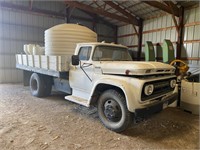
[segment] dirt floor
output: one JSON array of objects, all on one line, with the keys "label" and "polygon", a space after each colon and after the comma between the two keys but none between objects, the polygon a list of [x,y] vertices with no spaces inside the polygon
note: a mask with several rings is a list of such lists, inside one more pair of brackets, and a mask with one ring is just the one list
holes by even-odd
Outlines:
[{"label": "dirt floor", "polygon": [[122,150],[129,149],[199,149],[199,117],[188,113],[176,108],[168,108],[161,112],[132,125],[133,126],[120,135],[107,129],[100,123],[95,108],[88,109],[79,105],[66,101],[63,94],[53,93],[49,98],[40,98],[32,97],[28,87],[23,87],[22,85],[0,84],[0,150],[11,150],[16,149],[39,150],[48,149],[46,150],[89,149],[95,150],[110,149],[118,149]]}]

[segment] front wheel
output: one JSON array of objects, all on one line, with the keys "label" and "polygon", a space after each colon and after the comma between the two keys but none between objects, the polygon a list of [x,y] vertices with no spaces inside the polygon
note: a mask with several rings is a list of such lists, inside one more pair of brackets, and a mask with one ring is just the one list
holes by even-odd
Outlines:
[{"label": "front wheel", "polygon": [[132,113],[128,111],[125,99],[123,95],[115,90],[106,90],[100,97],[98,103],[98,114],[101,121],[104,125],[107,128],[113,131],[117,132],[121,132],[123,131],[132,123],[133,117]]}]

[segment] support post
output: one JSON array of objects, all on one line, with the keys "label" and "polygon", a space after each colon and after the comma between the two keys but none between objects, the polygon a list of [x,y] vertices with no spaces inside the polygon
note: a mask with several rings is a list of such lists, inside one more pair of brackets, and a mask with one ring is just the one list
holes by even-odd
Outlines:
[{"label": "support post", "polygon": [[29,0],[29,9],[32,10],[33,2],[33,0]]},{"label": "support post", "polygon": [[94,14],[93,19],[92,26],[92,30],[95,32],[97,32],[97,28],[96,24],[97,22],[97,18],[96,14]]},{"label": "support post", "polygon": [[172,14],[172,18],[176,28],[177,33],[178,33],[179,29],[175,16]]},{"label": "support post", "polygon": [[118,42],[118,26],[115,26],[114,28],[115,36],[115,40],[114,38],[116,45]]},{"label": "support post", "polygon": [[139,38],[139,34],[135,26],[135,25],[132,24],[132,26],[138,38]]},{"label": "support post", "polygon": [[142,34],[143,30],[143,21],[144,20],[140,19],[140,22],[138,36],[138,47],[137,60],[140,61],[141,59],[142,45],[142,38],[143,32]]},{"label": "support post", "polygon": [[67,7],[66,10],[66,23],[70,23],[71,16],[71,12],[70,7]]},{"label": "support post", "polygon": [[181,57],[181,50],[183,43],[183,35],[184,21],[184,8],[182,7],[178,10],[181,10],[179,12],[180,16],[179,16],[178,35],[177,44],[176,55],[177,53],[176,59],[180,59]]}]

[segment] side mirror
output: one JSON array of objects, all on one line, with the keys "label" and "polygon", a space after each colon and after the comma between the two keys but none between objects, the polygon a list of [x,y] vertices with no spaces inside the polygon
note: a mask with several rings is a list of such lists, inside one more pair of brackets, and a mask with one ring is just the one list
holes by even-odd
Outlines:
[{"label": "side mirror", "polygon": [[79,60],[80,62],[79,57],[78,55],[72,55],[71,61],[72,59],[72,65],[76,66],[79,65]]}]

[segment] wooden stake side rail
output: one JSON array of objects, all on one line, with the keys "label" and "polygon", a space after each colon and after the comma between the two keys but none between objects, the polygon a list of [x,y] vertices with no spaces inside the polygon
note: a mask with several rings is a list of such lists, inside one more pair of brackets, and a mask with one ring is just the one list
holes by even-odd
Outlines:
[{"label": "wooden stake side rail", "polygon": [[51,76],[61,78],[67,79],[68,77],[70,58],[72,56],[55,56],[37,55],[33,55],[17,54],[16,57],[16,68],[28,71],[35,72],[42,74]]},{"label": "wooden stake side rail", "polygon": [[50,70],[48,70],[40,68],[33,67],[17,64],[16,63],[16,68],[32,72],[34,72],[42,74],[51,76],[63,79],[68,79],[69,75],[69,73],[67,72],[62,72]]}]

